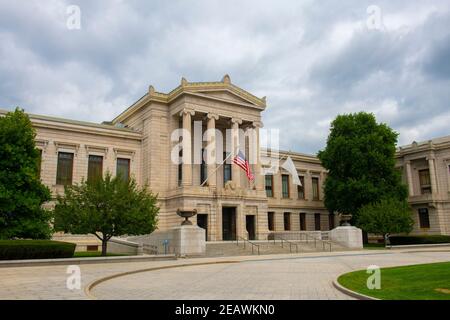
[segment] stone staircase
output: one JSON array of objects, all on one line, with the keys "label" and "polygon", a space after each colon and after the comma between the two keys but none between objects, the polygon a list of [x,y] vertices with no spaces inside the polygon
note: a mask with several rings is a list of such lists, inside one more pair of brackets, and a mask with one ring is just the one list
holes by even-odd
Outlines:
[{"label": "stone staircase", "polygon": [[[288,241],[274,240],[252,241],[253,245],[240,239],[239,244],[235,241],[226,241],[206,242],[206,256],[212,257],[223,256],[233,256],[254,255],[258,255],[258,247],[260,255],[283,254],[291,254],[311,252],[330,252],[330,248],[328,244],[321,241]],[[331,247],[331,251],[344,251],[349,249],[332,242]]]}]

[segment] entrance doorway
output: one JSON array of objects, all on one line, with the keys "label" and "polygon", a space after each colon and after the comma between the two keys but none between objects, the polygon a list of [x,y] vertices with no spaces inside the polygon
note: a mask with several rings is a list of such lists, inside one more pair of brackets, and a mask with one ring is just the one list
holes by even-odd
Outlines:
[{"label": "entrance doorway", "polygon": [[234,207],[223,207],[222,210],[222,237],[224,241],[231,240],[236,240],[236,208]]},{"label": "entrance doorway", "polygon": [[249,240],[256,240],[255,221],[255,215],[247,215],[246,218],[246,229],[248,233]]},{"label": "entrance doorway", "polygon": [[208,237],[208,215],[206,214],[198,214],[197,217],[197,225],[201,228],[205,229],[205,241],[207,241]]}]

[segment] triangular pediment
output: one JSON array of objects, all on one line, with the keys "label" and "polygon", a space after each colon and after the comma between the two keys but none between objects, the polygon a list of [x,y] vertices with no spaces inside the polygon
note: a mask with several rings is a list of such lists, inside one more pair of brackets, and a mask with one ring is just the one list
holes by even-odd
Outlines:
[{"label": "triangular pediment", "polygon": [[180,85],[168,93],[157,92],[153,86],[149,86],[148,93],[112,121],[114,122],[118,122],[128,117],[150,101],[154,101],[162,103],[170,103],[184,94],[192,94],[208,98],[246,105],[263,111],[266,107],[266,97],[259,98],[245,90],[231,83],[231,78],[226,74],[221,81],[211,82],[190,82],[183,78],[182,77]]},{"label": "triangular pediment", "polygon": [[197,93],[210,97],[227,101],[230,101],[238,103],[250,104],[254,104],[253,102],[237,94],[227,90],[223,90],[219,91],[198,91]]}]

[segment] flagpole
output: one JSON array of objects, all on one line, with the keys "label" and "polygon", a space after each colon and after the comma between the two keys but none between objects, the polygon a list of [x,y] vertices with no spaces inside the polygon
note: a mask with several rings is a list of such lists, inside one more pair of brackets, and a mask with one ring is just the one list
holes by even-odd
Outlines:
[{"label": "flagpole", "polygon": [[287,153],[287,155],[279,159],[281,160],[279,160],[281,163],[282,160],[287,159],[287,156],[288,158],[291,152],[291,151],[290,149]]},{"label": "flagpole", "polygon": [[201,187],[205,185],[204,184],[208,181],[209,177],[216,173],[221,166],[232,156],[232,155],[231,151],[228,156],[224,159],[222,163],[217,166],[210,175],[208,175],[204,182],[200,185]]}]

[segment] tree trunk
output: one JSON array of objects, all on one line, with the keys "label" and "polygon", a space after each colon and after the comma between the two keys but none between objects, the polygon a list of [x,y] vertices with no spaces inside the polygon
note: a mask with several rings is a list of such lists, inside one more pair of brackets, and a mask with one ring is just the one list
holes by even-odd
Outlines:
[{"label": "tree trunk", "polygon": [[102,251],[101,255],[104,256],[108,255],[107,254],[107,243],[108,239],[107,241],[104,237],[104,239],[102,239]]}]

